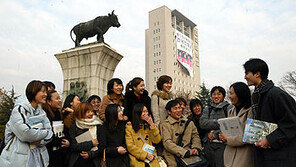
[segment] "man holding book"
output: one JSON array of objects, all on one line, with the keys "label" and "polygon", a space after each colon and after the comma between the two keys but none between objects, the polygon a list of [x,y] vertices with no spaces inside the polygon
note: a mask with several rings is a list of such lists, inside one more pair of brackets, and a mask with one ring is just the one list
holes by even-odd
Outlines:
[{"label": "man holding book", "polygon": [[294,99],[287,93],[274,85],[274,83],[270,80],[268,80],[268,76],[269,70],[267,64],[263,60],[255,58],[257,59],[250,59],[243,65],[245,70],[245,78],[249,86],[255,86],[255,89],[252,95],[252,111],[255,115],[255,119],[268,122],[277,124],[278,128],[267,136],[262,138],[257,142],[255,144],[254,158],[255,160],[255,166],[260,167],[271,167],[275,166],[278,167],[282,166],[287,167],[291,167],[296,165],[296,104]]}]

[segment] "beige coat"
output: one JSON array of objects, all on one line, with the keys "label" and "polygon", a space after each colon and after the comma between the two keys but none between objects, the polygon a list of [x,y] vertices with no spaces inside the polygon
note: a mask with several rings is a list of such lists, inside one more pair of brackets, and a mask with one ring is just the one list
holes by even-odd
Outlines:
[{"label": "beige coat", "polygon": [[187,120],[183,115],[179,120],[176,120],[170,116],[164,121],[165,122],[161,125],[162,131],[162,136],[163,144],[165,149],[163,153],[168,163],[168,167],[176,167],[177,165],[175,160],[174,155],[176,155],[180,157],[184,157],[186,152],[191,149],[196,148],[200,149],[202,148],[200,139],[198,133],[197,129],[193,122],[191,121],[187,127],[184,134],[182,142],[183,143],[183,147],[181,147],[176,144],[178,139],[179,134],[181,134],[184,130],[185,124]]},{"label": "beige coat", "polygon": [[[131,125],[127,125],[126,128],[126,136],[125,134],[126,141],[127,151],[128,149],[130,160],[130,166],[133,167],[145,167],[145,165],[144,161],[146,158],[148,153],[142,149],[144,143],[141,139],[137,132],[135,132]],[[147,144],[152,145],[152,143],[158,144],[161,140],[161,136],[160,136],[158,128],[149,129],[149,128],[143,129],[145,128],[141,128],[140,130],[139,128],[139,132],[143,137]],[[153,161],[149,163],[150,167],[159,167],[159,164],[156,158]],[[154,150],[154,154],[156,155],[156,150]]]},{"label": "beige coat", "polygon": [[[253,149],[252,145],[244,143],[243,142],[243,135],[239,136],[235,136],[235,137],[228,136],[228,138],[226,144],[227,144],[224,153],[224,163],[225,167],[252,167],[253,165]],[[245,127],[247,117],[248,118],[252,118],[252,114],[251,107],[247,109],[242,108],[239,112],[237,116],[238,116],[243,126],[243,130]],[[232,117],[236,116],[236,109],[234,108],[228,112],[228,117]]]},{"label": "beige coat", "polygon": [[170,91],[169,93],[162,91],[156,90],[152,93],[151,98],[151,104],[152,112],[154,120],[155,125],[159,127],[159,124],[163,122],[165,122],[164,121],[168,115],[168,114],[165,108],[166,105],[169,100],[172,100],[173,96],[173,95]]},{"label": "beige coat", "polygon": [[102,100],[101,104],[99,108],[99,118],[105,122],[105,112],[107,105],[109,105],[111,103],[115,103],[121,106],[122,106],[124,98],[124,95],[123,94],[119,95],[117,95],[114,93],[112,93],[112,94],[104,96]]}]

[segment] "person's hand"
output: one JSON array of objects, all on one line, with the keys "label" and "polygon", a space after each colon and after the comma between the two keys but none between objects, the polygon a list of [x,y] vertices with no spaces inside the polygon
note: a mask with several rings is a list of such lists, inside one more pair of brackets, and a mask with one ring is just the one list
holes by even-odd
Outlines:
[{"label": "person's hand", "polygon": [[66,139],[62,139],[62,140],[61,144],[62,143],[61,147],[69,147],[70,146],[70,142]]},{"label": "person's hand", "polygon": [[41,141],[42,140],[38,140],[40,141],[30,142],[30,145],[39,145]]},{"label": "person's hand", "polygon": [[126,124],[126,127],[128,125],[132,125],[132,124],[129,120]]},{"label": "person's hand", "polygon": [[123,120],[125,121],[129,119],[128,118],[127,116],[123,116]]},{"label": "person's hand", "polygon": [[208,133],[208,138],[211,143],[214,138],[213,132],[212,131]]},{"label": "person's hand", "polygon": [[82,151],[83,152],[79,154],[85,159],[88,159],[89,158],[89,154],[87,153],[88,152]]},{"label": "person's hand", "polygon": [[268,140],[267,141],[266,137],[262,137],[264,138],[259,139],[259,141],[255,143],[255,146],[260,147],[265,149],[269,147],[270,147]]},{"label": "person's hand", "polygon": [[190,151],[190,155],[198,155],[199,153],[197,149],[191,149]]},{"label": "person's hand", "polygon": [[144,120],[149,124],[151,128],[155,128],[155,125],[151,116],[151,115],[147,116],[144,116]]},{"label": "person's hand", "polygon": [[98,146],[99,143],[97,139],[93,139],[92,142],[94,147]]},{"label": "person's hand", "polygon": [[148,153],[146,158],[150,161],[153,161],[154,157],[154,155],[150,153]]},{"label": "person's hand", "polygon": [[219,134],[219,138],[222,142],[226,143],[224,142],[227,142],[228,136],[226,134],[221,133]]},{"label": "person's hand", "polygon": [[116,148],[118,149],[117,150],[119,154],[125,154],[127,151],[124,147],[120,146]]},{"label": "person's hand", "polygon": [[67,112],[72,113],[74,112],[74,110],[68,107],[66,108],[61,112],[69,111]]}]

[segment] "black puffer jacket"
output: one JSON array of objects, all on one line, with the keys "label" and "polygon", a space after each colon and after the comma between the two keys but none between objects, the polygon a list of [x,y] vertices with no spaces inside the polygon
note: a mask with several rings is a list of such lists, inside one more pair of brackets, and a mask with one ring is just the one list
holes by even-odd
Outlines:
[{"label": "black puffer jacket", "polygon": [[151,99],[148,95],[148,93],[145,89],[142,95],[141,94],[139,99],[135,94],[134,91],[129,91],[125,93],[125,97],[123,105],[124,109],[124,115],[128,116],[128,120],[131,121],[133,108],[137,103],[143,103],[147,108],[150,115],[152,115],[151,106]]},{"label": "black puffer jacket", "polygon": [[272,148],[263,149],[256,147],[254,156],[255,160],[255,166],[259,166],[278,167],[284,166],[286,167],[295,166],[296,158],[296,104],[294,99],[288,94],[279,88],[274,86],[274,84],[270,81],[264,86],[260,92],[259,109],[256,113],[256,119],[277,124],[279,128],[266,137],[271,147]]}]

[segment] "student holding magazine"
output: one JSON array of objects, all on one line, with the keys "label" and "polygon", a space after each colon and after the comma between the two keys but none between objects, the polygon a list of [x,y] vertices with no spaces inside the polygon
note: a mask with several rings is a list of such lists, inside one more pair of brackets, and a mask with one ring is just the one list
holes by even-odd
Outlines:
[{"label": "student holding magazine", "polygon": [[95,167],[99,166],[100,161],[98,147],[97,149],[98,143],[97,137],[98,135],[98,126],[102,124],[102,122],[92,116],[94,115],[92,105],[88,103],[83,102],[78,105],[74,113],[75,123],[71,125],[69,130],[70,140],[71,145],[70,146],[70,153],[71,153],[68,167],[82,167],[86,166],[91,167]]},{"label": "student holding magazine", "polygon": [[[220,140],[224,142],[226,146],[224,153],[224,163],[225,167],[253,167],[253,149],[252,145],[243,142],[243,135],[232,136],[228,136],[225,134],[220,133],[219,136]],[[235,107],[228,112],[228,117],[238,117],[240,121],[243,128],[244,129],[246,122],[247,118],[252,118],[251,103],[251,95],[250,91],[248,87],[245,83],[241,82],[236,82],[230,86],[229,93],[229,98],[233,106]]]},{"label": "student holding magazine", "polygon": [[148,115],[148,111],[146,107],[141,103],[139,103],[134,106],[133,112],[133,121],[132,125],[127,125],[126,128],[126,143],[130,158],[130,166],[133,167],[159,167],[159,164],[157,159],[156,158],[156,150],[154,149],[150,149],[152,145],[152,143],[157,144],[161,141],[161,137],[158,129],[154,123],[151,117],[151,115]]},{"label": "student holding magazine", "polygon": [[17,101],[12,112],[10,119],[6,125],[5,134],[5,142],[6,146],[3,151],[0,158],[2,159],[0,166],[3,167],[22,167],[24,166],[29,167],[44,166],[48,166],[49,162],[48,152],[45,146],[48,142],[50,142],[53,135],[52,128],[44,110],[42,109],[41,104],[45,104],[47,95],[46,92],[46,87],[43,82],[34,80],[29,83],[26,88],[26,96],[28,100]]}]

